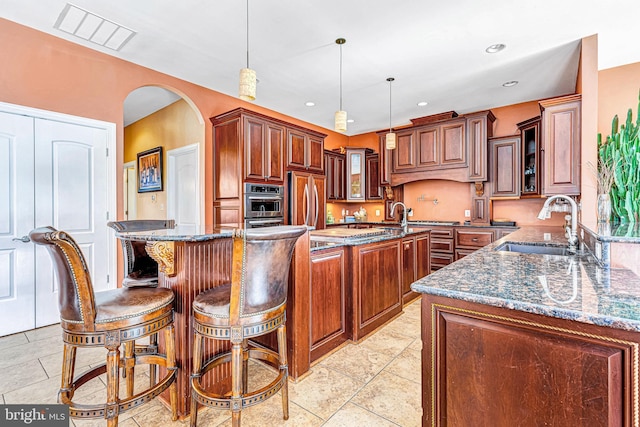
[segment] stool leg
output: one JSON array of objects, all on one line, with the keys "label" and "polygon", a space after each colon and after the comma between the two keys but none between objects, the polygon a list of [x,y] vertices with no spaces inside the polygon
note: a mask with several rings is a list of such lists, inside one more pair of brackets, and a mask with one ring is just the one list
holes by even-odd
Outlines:
[{"label": "stool leg", "polygon": [[106,417],[107,419],[107,427],[117,427],[118,423],[118,412],[119,378],[118,374],[120,353],[118,345],[110,345],[106,347],[108,350],[106,366],[107,392]]},{"label": "stool leg", "polygon": [[[202,364],[202,359],[203,337],[195,331],[194,333],[193,347],[192,378],[190,382],[199,381],[199,377],[195,375],[199,375],[201,370]],[[192,387],[191,405],[190,414],[190,427],[196,427],[197,419],[197,402],[194,396],[193,389]]]},{"label": "stool leg", "polygon": [[63,352],[63,357],[61,381],[60,398],[61,403],[68,403],[64,401],[66,400],[70,402],[76,389],[73,388],[73,379],[75,367],[76,347],[65,342]]},{"label": "stool leg", "polygon": [[234,342],[232,345],[231,365],[232,369],[232,393],[231,397],[232,415],[232,427],[240,427],[242,405],[241,401],[242,393],[243,360],[242,341],[238,342]]},{"label": "stool leg", "polygon": [[248,390],[248,363],[249,355],[248,351],[249,349],[248,340],[244,339],[242,343],[242,352],[243,356],[242,359],[243,363],[242,374],[242,394],[246,394]]},{"label": "stool leg", "polygon": [[124,363],[123,376],[126,380],[127,397],[133,396],[134,390],[134,381],[135,371],[134,373],[135,357],[134,353],[135,347],[135,341],[130,341],[125,343],[124,344]]},{"label": "stool leg", "polygon": [[287,356],[286,333],[286,327],[284,323],[278,328],[277,333],[278,347],[280,363],[280,369],[285,371],[284,380],[281,390],[282,397],[283,417],[284,421],[289,419],[289,412],[288,385],[288,367]]},{"label": "stool leg", "polygon": [[[150,387],[152,387],[156,384],[157,380],[157,365],[151,364],[149,366],[150,372],[149,370],[150,382]],[[158,337],[157,333],[155,333],[150,336],[150,346],[155,348],[157,354],[158,350]]]},{"label": "stool leg", "polygon": [[[167,364],[167,369],[169,370],[176,367],[175,348],[175,332],[174,325],[171,324],[165,328],[165,349]],[[169,386],[170,398],[170,402],[172,413],[172,420],[176,421],[178,417],[177,414],[177,379]],[[151,367],[155,372],[155,365],[151,365]]]}]

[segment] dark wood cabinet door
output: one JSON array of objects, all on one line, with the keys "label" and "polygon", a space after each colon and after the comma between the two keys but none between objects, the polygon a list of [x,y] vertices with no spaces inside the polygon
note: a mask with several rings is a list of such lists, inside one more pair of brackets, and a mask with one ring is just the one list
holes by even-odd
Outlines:
[{"label": "dark wood cabinet door", "polygon": [[285,131],[284,127],[272,124],[267,124],[266,139],[266,144],[265,151],[267,155],[265,159],[266,175],[267,182],[268,181],[275,184],[282,184],[285,178],[284,173],[284,149]]},{"label": "dark wood cabinet door", "polygon": [[265,180],[268,174],[265,165],[265,158],[267,154],[265,147],[266,121],[249,117],[244,117],[243,121],[245,161],[245,179],[261,180]]},{"label": "dark wood cabinet door", "polygon": [[544,195],[564,194],[569,195],[580,195],[581,126],[580,113],[581,106],[580,95],[569,96],[540,102],[542,110],[542,127],[544,158],[544,181],[542,186]]},{"label": "dark wood cabinet door", "polygon": [[353,339],[357,340],[374,330],[402,310],[401,278],[402,274],[401,267],[400,239],[392,241],[353,247],[356,252],[356,257],[353,261],[354,271],[352,275],[357,299],[354,305],[356,309],[354,324]]},{"label": "dark wood cabinet door", "polygon": [[486,143],[488,138],[492,136],[492,129],[494,117],[490,112],[485,112],[475,115],[467,116],[466,128],[467,148],[468,146],[469,181],[485,181],[488,179],[487,154],[487,147]]},{"label": "dark wood cabinet door", "polygon": [[404,170],[412,169],[416,167],[416,161],[415,157],[416,153],[415,140],[415,133],[413,130],[408,132],[396,132],[397,144],[396,148],[393,152],[393,168],[392,172],[401,172]]},{"label": "dark wood cabinet door", "polygon": [[636,383],[638,369],[634,354],[638,347],[638,336],[628,332],[576,322],[539,316],[450,299],[426,295],[422,302],[423,358],[423,425],[498,426],[578,426],[582,427],[635,425],[638,421],[637,385],[630,387],[629,382]]},{"label": "dark wood cabinet door", "polygon": [[430,274],[431,270],[430,260],[431,256],[430,245],[430,234],[425,234],[416,236],[416,245],[415,249],[416,253],[416,281]]},{"label": "dark wood cabinet door", "polygon": [[310,225],[309,219],[311,216],[311,204],[312,190],[310,187],[310,176],[308,173],[293,171],[290,178],[290,188],[287,196],[289,199],[289,225]]},{"label": "dark wood cabinet door", "polygon": [[346,264],[345,247],[321,251],[311,255],[311,275],[312,281],[310,291],[310,327],[311,353],[310,358],[312,362],[341,344],[348,339],[347,318],[346,303],[347,305],[346,272]]},{"label": "dark wood cabinet door", "polygon": [[441,165],[451,165],[458,166],[466,164],[466,151],[465,128],[465,120],[460,120],[458,121],[452,121],[440,127],[441,137]]},{"label": "dark wood cabinet door", "polygon": [[326,180],[326,196],[327,200],[337,200],[335,189],[335,173],[334,171],[336,159],[335,154],[327,150],[324,155],[325,174]]},{"label": "dark wood cabinet door", "polygon": [[509,136],[501,138],[494,138],[489,141],[491,156],[491,180],[493,184],[493,196],[500,197],[518,197],[520,194],[520,150],[521,142],[519,136]]},{"label": "dark wood cabinet door", "polygon": [[390,185],[390,183],[392,164],[393,150],[386,150],[386,140],[385,135],[379,135],[379,143],[380,165],[380,184],[383,186]]},{"label": "dark wood cabinet door", "polygon": [[307,165],[306,156],[306,134],[292,130],[287,130],[287,149],[288,151],[287,166],[292,167],[306,169]]},{"label": "dark wood cabinet door", "polygon": [[439,128],[438,126],[424,128],[416,130],[417,148],[417,167],[421,168],[434,167],[438,166],[440,163],[440,151]]},{"label": "dark wood cabinet door", "polygon": [[520,170],[521,178],[521,195],[524,196],[541,194],[541,176],[543,175],[542,158],[543,153],[540,142],[540,116],[534,118],[518,124],[521,137],[521,166]]},{"label": "dark wood cabinet door", "polygon": [[383,196],[379,178],[380,174],[380,166],[379,155],[377,154],[372,154],[366,155],[366,165],[365,169],[366,175],[366,200],[382,200]]},{"label": "dark wood cabinet door", "polygon": [[323,157],[324,149],[324,143],[323,139],[312,136],[308,136],[307,145],[308,156],[307,165],[309,170],[315,173],[324,173],[324,155]]},{"label": "dark wood cabinet door", "polygon": [[341,155],[335,158],[334,173],[334,192],[337,200],[345,200],[346,194],[346,163],[344,155]]},{"label": "dark wood cabinet door", "polygon": [[312,206],[310,217],[310,225],[313,225],[317,230],[326,228],[326,179],[324,175],[312,175],[310,182],[310,194]]},{"label": "dark wood cabinet door", "polygon": [[415,238],[407,238],[402,240],[402,286],[403,304],[405,295],[408,295],[412,292],[410,286],[416,279],[416,251]]}]

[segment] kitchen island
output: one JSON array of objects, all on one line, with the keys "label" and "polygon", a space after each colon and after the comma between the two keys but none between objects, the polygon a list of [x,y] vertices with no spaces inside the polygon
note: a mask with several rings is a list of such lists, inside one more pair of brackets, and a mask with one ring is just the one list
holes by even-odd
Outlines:
[{"label": "kitchen island", "polygon": [[[423,426],[456,425],[528,426],[533,425],[572,426],[639,426],[640,279],[628,269],[603,269],[590,253],[555,255],[515,252],[521,250],[532,252],[531,246],[567,246],[563,231],[557,227],[525,227],[412,284],[412,289],[422,294],[422,354]],[[526,244],[505,246],[505,241]]]}]

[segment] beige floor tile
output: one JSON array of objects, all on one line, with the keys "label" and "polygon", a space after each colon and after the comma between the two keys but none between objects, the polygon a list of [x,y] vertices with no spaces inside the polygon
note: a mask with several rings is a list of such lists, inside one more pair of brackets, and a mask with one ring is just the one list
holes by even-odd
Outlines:
[{"label": "beige floor tile", "polygon": [[[301,407],[292,402],[289,405],[289,419],[285,421],[283,417],[280,394],[274,396],[266,401],[242,411],[241,418],[241,423],[242,427],[275,427],[282,426],[311,427],[322,426],[323,420]],[[228,427],[232,425],[230,412],[227,411],[229,418],[219,426],[221,427]]]},{"label": "beige floor tile", "polygon": [[[44,370],[38,360],[30,360],[13,366],[9,369],[3,369],[0,378],[0,394],[4,394],[35,383],[46,380],[48,378]],[[20,358],[15,361],[20,363]]]},{"label": "beige floor tile", "polygon": [[423,344],[421,338],[416,338],[408,348],[412,350],[421,351],[423,347]]},{"label": "beige floor tile", "polygon": [[27,361],[31,361],[45,356],[55,354],[61,351],[60,339],[56,337],[51,337],[46,339],[40,340],[30,343],[13,346],[8,348],[0,349],[0,369],[4,369],[16,365],[21,364]]},{"label": "beige floor tile", "polygon": [[230,418],[230,411],[211,408],[205,407],[199,407],[198,409],[197,426],[213,427],[218,426]]},{"label": "beige floor tile", "polygon": [[419,384],[421,383],[421,352],[408,347],[390,363],[383,371],[390,374],[410,380]]},{"label": "beige floor tile", "polygon": [[[76,366],[94,366],[106,361],[107,350],[103,347],[98,347],[94,348],[78,348],[76,351]],[[40,358],[42,365],[49,376],[60,375],[62,370],[63,350],[63,345],[61,342],[58,347],[57,352]],[[76,368],[76,375],[77,375],[85,371],[77,368]]]},{"label": "beige floor tile", "polygon": [[337,371],[331,370],[323,366],[317,366],[312,369],[312,373],[297,384],[289,383],[289,393],[290,401],[295,403],[312,413],[326,420],[349,400],[365,383],[354,379]]},{"label": "beige floor tile", "polygon": [[7,404],[22,404],[31,403],[46,404],[57,403],[57,396],[60,386],[60,377],[54,377],[18,389],[4,394],[5,400]]},{"label": "beige floor tile", "polygon": [[326,422],[322,427],[354,427],[358,426],[365,427],[373,426],[378,427],[396,427],[397,425],[384,418],[381,417],[363,408],[348,402]]},{"label": "beige floor tile", "polygon": [[39,328],[24,332],[29,342],[32,342],[52,337],[56,337],[60,339],[60,343],[62,343],[62,330],[59,324],[56,324],[48,326]]},{"label": "beige floor tile", "polygon": [[384,333],[392,332],[396,334],[405,336],[413,338],[419,338],[421,333],[421,328],[419,320],[412,319],[406,315],[403,315],[381,328],[379,332],[386,332]]},{"label": "beige floor tile", "polygon": [[188,425],[188,420],[184,420],[172,421],[171,416],[171,411],[163,406],[162,405],[154,407],[149,407],[145,410],[133,415],[132,419],[141,427],[175,427]]},{"label": "beige floor tile", "polygon": [[19,333],[10,335],[0,337],[0,351],[17,345],[24,344],[28,343],[28,339],[24,333]]},{"label": "beige floor tile", "polygon": [[322,361],[319,365],[340,372],[353,378],[359,381],[366,382],[370,380],[382,370],[393,358],[391,355],[378,352],[363,346],[350,344],[342,348],[327,358]]},{"label": "beige floor tile", "polygon": [[406,348],[411,344],[414,339],[406,335],[399,333],[395,330],[385,327],[380,330],[359,343],[358,345],[365,348],[394,357],[401,353]]},{"label": "beige floor tile", "polygon": [[392,375],[386,372],[383,372],[366,385],[351,401],[353,403],[392,421],[399,425],[406,427],[420,426],[422,413],[421,404],[421,388],[419,384],[409,380]]}]

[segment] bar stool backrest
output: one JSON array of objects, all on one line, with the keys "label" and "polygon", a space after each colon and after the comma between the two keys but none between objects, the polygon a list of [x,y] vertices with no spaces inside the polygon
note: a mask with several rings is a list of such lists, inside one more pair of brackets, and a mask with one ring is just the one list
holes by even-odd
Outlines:
[{"label": "bar stool backrest", "polygon": [[94,291],[86,261],[78,245],[70,235],[63,231],[59,231],[52,227],[48,226],[34,229],[29,234],[31,241],[46,248],[50,254],[59,285],[59,308],[61,320],[72,323],[82,324],[86,331],[94,331],[96,312]]},{"label": "bar stool backrest", "polygon": [[[144,241],[134,241],[127,239],[119,239],[123,252],[125,277],[136,271],[143,274],[157,275],[157,263],[146,253]],[[117,231],[133,232],[138,231],[145,231],[175,228],[175,220],[136,220],[114,221],[108,222],[107,225]]]},{"label": "bar stool backrest", "polygon": [[230,318],[231,322],[239,317],[247,317],[261,314],[286,304],[290,264],[295,244],[299,237],[308,230],[303,226],[279,226],[241,230],[237,230],[234,237],[231,299],[230,310]]}]

